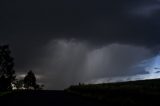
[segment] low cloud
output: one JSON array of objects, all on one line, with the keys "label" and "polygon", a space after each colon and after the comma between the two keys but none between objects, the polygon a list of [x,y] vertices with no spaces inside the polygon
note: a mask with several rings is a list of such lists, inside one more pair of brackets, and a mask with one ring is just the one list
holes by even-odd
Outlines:
[{"label": "low cloud", "polygon": [[83,83],[91,81],[102,78],[108,78],[123,77],[133,75],[141,74],[145,74],[146,72],[144,68],[141,68],[133,69],[137,64],[138,63],[148,58],[152,55],[152,52],[148,49],[147,48],[128,45],[119,44],[115,43],[108,45],[95,47],[84,41],[78,41],[74,39],[69,40],[61,39],[57,39],[59,40],[54,40],[49,43],[41,49],[44,51],[38,59],[34,60],[35,62],[36,60],[36,65],[32,66],[32,69],[38,74],[44,76],[39,80],[44,83],[47,89],[63,89],[73,84],[76,84],[80,82]]}]

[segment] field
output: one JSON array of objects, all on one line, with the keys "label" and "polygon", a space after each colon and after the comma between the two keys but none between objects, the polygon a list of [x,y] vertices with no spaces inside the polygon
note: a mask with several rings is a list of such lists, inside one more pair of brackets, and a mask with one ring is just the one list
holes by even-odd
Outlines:
[{"label": "field", "polygon": [[160,94],[160,79],[154,79],[152,80],[147,80],[135,81],[125,82],[115,83],[103,84],[99,84],[93,85],[95,84],[83,85],[83,84],[76,86],[71,86],[71,87],[67,89],[67,91],[78,95],[100,101],[102,103],[109,105],[129,106],[131,105],[135,106],[136,105],[147,105],[151,106],[155,105],[160,104],[159,100]]},{"label": "field", "polygon": [[156,79],[154,80],[134,81],[129,82],[113,83],[105,84],[101,84],[91,85],[93,84],[85,85],[82,84],[78,85],[72,86],[64,90],[60,91],[51,90],[33,91],[30,90],[20,91],[5,92],[1,93],[0,100],[1,103],[5,104],[4,106],[12,105],[21,106],[67,106],[65,105],[74,106],[111,106],[115,105],[122,106],[134,106],[138,105],[145,106],[149,106],[160,105],[159,99],[160,95],[160,79]]},{"label": "field", "polygon": [[0,96],[0,103],[4,105],[2,106],[67,106],[65,105],[74,106],[91,106],[89,105],[96,106],[101,105],[101,103],[92,100],[88,98],[83,97],[73,94],[69,93],[65,91],[46,90],[41,90],[43,91],[15,91],[7,93],[4,95]]}]

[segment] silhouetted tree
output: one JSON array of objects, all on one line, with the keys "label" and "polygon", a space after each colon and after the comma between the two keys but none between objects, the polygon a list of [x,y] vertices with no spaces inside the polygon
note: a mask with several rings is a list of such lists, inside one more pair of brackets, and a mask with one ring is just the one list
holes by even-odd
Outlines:
[{"label": "silhouetted tree", "polygon": [[36,78],[34,73],[30,70],[27,74],[23,79],[18,79],[20,80],[16,79],[13,83],[13,85],[15,89],[19,90],[23,90],[27,89],[32,90],[42,90],[44,86],[45,85],[40,85],[36,83]]},{"label": "silhouetted tree", "polygon": [[24,78],[24,87],[27,89],[36,89],[36,87],[37,87],[35,74],[30,70]]},{"label": "silhouetted tree", "polygon": [[15,72],[13,68],[14,67],[14,63],[13,61],[14,59],[10,56],[11,52],[8,45],[2,45],[4,46],[0,46],[0,90],[12,90],[12,85],[11,85],[12,83],[15,79]]}]

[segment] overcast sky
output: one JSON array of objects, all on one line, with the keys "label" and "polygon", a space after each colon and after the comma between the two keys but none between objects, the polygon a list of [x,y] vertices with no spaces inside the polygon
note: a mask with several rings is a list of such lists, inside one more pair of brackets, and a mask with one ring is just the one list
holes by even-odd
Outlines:
[{"label": "overcast sky", "polygon": [[[12,55],[15,59],[15,70],[18,75],[22,75],[31,69],[39,76],[39,82],[44,83],[46,89],[63,89],[73,84],[89,82],[106,82],[110,79],[118,81],[125,79],[134,79],[143,79],[145,75],[149,76],[152,72],[156,73],[153,63],[154,63],[155,59],[160,58],[158,56],[160,45],[160,0],[9,0],[2,0],[0,4],[0,44],[9,44],[12,51]],[[159,63],[156,59],[156,65]]]}]

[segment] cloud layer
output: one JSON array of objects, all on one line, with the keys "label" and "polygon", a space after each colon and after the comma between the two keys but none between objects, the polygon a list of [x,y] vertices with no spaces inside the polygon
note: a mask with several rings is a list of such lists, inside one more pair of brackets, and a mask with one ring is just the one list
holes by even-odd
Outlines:
[{"label": "cloud layer", "polygon": [[26,0],[28,1],[17,0],[14,2],[4,0],[1,4],[1,15],[2,19],[0,21],[0,44],[10,44],[12,50],[12,54],[15,59],[16,66],[15,68],[18,73],[24,75],[27,70],[31,69],[35,70],[36,74],[42,76],[40,81],[45,83],[47,89],[61,89],[71,84],[74,84],[80,82],[86,82],[100,78],[111,78],[129,76],[150,73],[143,67],[136,67],[140,62],[149,58],[156,54],[159,50],[160,46],[160,20],[160,0],[44,0]]},{"label": "cloud layer", "polygon": [[58,39],[60,40],[54,40],[49,43],[41,49],[45,52],[37,59],[35,61],[36,65],[30,65],[33,70],[38,74],[43,75],[42,79],[39,80],[46,84],[46,88],[51,89],[62,89],[68,87],[69,85],[76,84],[80,82],[82,83],[89,82],[89,81],[101,78],[106,78],[121,77],[140,74],[145,74],[146,72],[144,68],[139,68],[135,70],[134,68],[137,64],[145,59],[151,57],[152,53],[149,49],[142,47],[141,47],[119,44],[113,43],[115,44],[106,45],[99,47],[94,47],[84,41],[80,41],[72,39],[70,40]]}]

